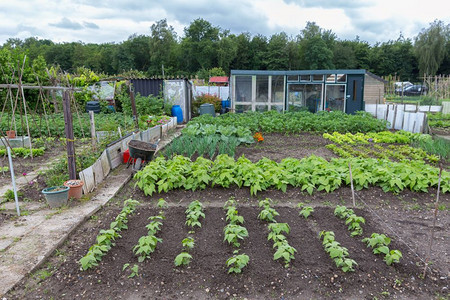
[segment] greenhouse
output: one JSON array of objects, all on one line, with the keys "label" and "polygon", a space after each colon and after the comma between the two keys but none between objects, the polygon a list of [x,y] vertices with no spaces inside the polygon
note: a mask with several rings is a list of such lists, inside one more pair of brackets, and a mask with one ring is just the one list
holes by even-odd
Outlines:
[{"label": "greenhouse", "polygon": [[292,110],[307,110],[311,112],[325,111],[341,111],[352,114],[357,111],[364,110],[364,103],[380,103],[384,92],[384,80],[377,76],[365,70],[310,70],[288,71],[231,70],[231,105],[235,112],[275,110],[279,111]]}]

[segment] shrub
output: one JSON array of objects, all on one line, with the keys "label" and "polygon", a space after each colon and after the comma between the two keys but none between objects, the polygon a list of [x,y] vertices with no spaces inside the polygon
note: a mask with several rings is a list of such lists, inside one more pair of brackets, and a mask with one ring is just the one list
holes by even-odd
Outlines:
[{"label": "shrub", "polygon": [[192,112],[193,116],[198,116],[199,114],[198,112],[201,104],[209,103],[214,105],[215,112],[220,112],[221,106],[221,100],[218,96],[205,93],[200,94],[202,95],[196,97],[192,104]]}]

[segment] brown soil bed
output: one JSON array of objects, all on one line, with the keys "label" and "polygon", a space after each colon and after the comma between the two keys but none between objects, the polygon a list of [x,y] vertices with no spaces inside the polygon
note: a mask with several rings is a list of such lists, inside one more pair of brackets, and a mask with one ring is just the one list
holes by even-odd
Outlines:
[{"label": "brown soil bed", "polygon": [[[303,195],[293,188],[286,193],[270,191],[251,198],[247,189],[209,189],[197,192],[177,191],[145,198],[142,192],[134,189],[132,181],[106,208],[80,227],[47,263],[44,268],[53,274],[43,281],[39,278],[39,272],[25,280],[8,295],[8,299],[56,298],[60,299],[125,298],[173,299],[246,298],[254,299],[271,298],[303,299],[308,298],[328,298],[333,299],[362,298],[371,299],[388,295],[403,299],[423,299],[445,294],[448,287],[448,211],[440,212],[435,234],[436,238],[433,249],[433,269],[425,280],[420,279],[423,265],[415,253],[425,258],[429,231],[433,213],[428,208],[433,198],[431,194],[407,193],[397,196],[374,189],[359,192],[359,196],[370,206],[356,210],[357,214],[365,218],[364,237],[374,232],[385,233],[393,238],[391,249],[400,249],[404,256],[400,263],[389,267],[357,238],[352,238],[343,221],[333,215],[334,205],[340,204],[350,205],[350,190],[344,187],[330,194],[318,193],[312,196]],[[137,214],[130,217],[129,229],[122,232],[122,236],[96,269],[82,272],[77,262],[94,242],[99,230],[107,228],[120,210],[120,202],[131,196],[141,201],[142,205]],[[226,259],[232,255],[233,248],[223,242],[223,228],[226,223],[222,205],[231,195],[236,197],[239,214],[244,217],[249,236],[242,244],[241,252],[250,256],[250,263],[241,275],[228,275],[225,265]],[[276,202],[275,207],[279,213],[278,222],[287,222],[292,229],[288,237],[289,243],[298,250],[295,260],[288,269],[273,259],[272,245],[267,240],[266,224],[256,219],[260,210],[257,206],[257,200],[269,196]],[[162,196],[170,205],[165,210],[166,219],[159,235],[163,240],[152,257],[143,263],[138,263],[131,250],[141,236],[145,234],[149,216],[156,215],[159,211],[152,205]],[[197,244],[192,252],[193,260],[189,267],[175,268],[173,260],[182,250],[181,240],[189,235],[185,224],[185,206],[194,199],[204,202],[206,218],[202,222],[202,227],[192,234]],[[344,273],[338,269],[324,251],[318,236],[320,230],[333,230],[336,234],[336,239],[349,250],[350,257],[359,263],[354,273]],[[316,207],[312,217],[306,220],[299,216],[295,206],[300,200]],[[128,279],[129,271],[121,271],[124,263],[138,264],[140,276]],[[390,233],[387,226],[394,228],[406,245]],[[407,209],[413,203],[421,208],[417,210]],[[450,199],[446,194],[442,201],[448,205]]]},{"label": "brown soil bed", "polygon": [[235,157],[239,157],[243,155],[253,162],[257,161],[264,157],[280,162],[284,158],[288,157],[300,159],[312,155],[321,156],[327,159],[338,157],[329,150],[324,147],[331,142],[325,139],[319,134],[304,133],[289,135],[275,133],[263,134],[264,140],[263,142],[251,144],[247,146],[237,147]]},{"label": "brown soil bed", "polygon": [[[310,196],[295,188],[288,188],[286,193],[271,189],[252,197],[248,188],[209,188],[203,191],[191,191],[177,190],[147,197],[131,181],[97,214],[79,227],[42,267],[23,281],[7,295],[8,299],[34,299],[38,298],[73,299],[217,299],[376,299],[390,298],[405,299],[429,299],[439,296],[448,296],[448,278],[450,274],[448,247],[450,240],[448,232],[450,220],[449,216],[450,194],[441,195],[431,259],[433,263],[426,279],[419,278],[423,268],[423,261],[428,253],[429,237],[433,221],[433,202],[436,198],[436,189],[430,189],[427,194],[405,191],[397,195],[383,192],[379,187],[357,192],[357,214],[365,218],[364,238],[374,232],[384,233],[394,240],[389,248],[401,250],[404,257],[398,265],[388,266],[361,241],[361,237],[352,238],[344,222],[333,215],[335,205],[352,206],[351,188],[343,187],[331,193],[317,192]],[[265,156],[278,161],[285,157],[301,158],[313,154],[328,158],[336,156],[324,147],[328,142],[318,135],[306,134],[289,136],[272,134],[264,136],[264,143],[237,148],[236,156],[244,155],[254,162]],[[129,218],[129,229],[122,232],[123,236],[95,269],[82,272],[77,261],[85,255],[100,230],[109,228],[110,223],[121,209],[123,201],[129,198],[138,200],[142,203],[137,213]],[[223,242],[223,228],[226,223],[222,205],[231,197],[235,197],[239,214],[244,217],[249,236],[241,245],[241,252],[250,256],[250,262],[241,275],[229,275],[224,263],[233,253],[233,248]],[[299,251],[290,267],[286,269],[282,263],[273,260],[274,251],[267,239],[266,223],[258,220],[258,201],[267,197],[273,199],[278,213],[277,222],[286,222],[292,227],[287,241]],[[159,236],[164,240],[146,262],[138,263],[132,251],[139,238],[146,233],[147,218],[159,212],[154,206],[160,197],[169,202],[165,212],[166,218]],[[198,199],[206,206],[202,227],[192,234],[197,244],[192,252],[193,260],[189,267],[175,268],[174,259],[182,250],[181,240],[188,236],[184,212],[188,203]],[[345,273],[336,268],[323,249],[318,235],[321,230],[332,230],[341,244],[349,250],[349,256],[359,263],[354,273]],[[315,207],[315,211],[307,221],[299,216],[296,206],[300,201]],[[122,271],[124,263],[139,264],[139,276],[129,279],[130,270]]]}]

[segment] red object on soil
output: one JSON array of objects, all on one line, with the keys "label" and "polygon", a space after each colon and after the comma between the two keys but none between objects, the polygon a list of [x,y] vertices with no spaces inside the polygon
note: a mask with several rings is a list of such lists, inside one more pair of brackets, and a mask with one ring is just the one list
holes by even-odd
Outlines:
[{"label": "red object on soil", "polygon": [[[124,150],[123,157],[123,162],[125,165],[128,161],[130,157],[129,150],[128,148],[125,152]],[[134,159],[133,162],[134,163],[136,159]]]}]

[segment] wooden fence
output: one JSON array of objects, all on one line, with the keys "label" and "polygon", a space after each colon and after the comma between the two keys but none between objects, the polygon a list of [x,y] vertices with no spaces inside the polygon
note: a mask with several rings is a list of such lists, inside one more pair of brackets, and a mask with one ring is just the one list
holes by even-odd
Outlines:
[{"label": "wooden fence", "polygon": [[161,126],[159,125],[144,131],[134,132],[123,137],[110,144],[103,152],[93,165],[79,172],[80,179],[84,181],[83,192],[85,194],[92,192],[95,188],[98,185],[105,179],[110,172],[121,164],[123,160],[123,154],[128,148],[129,141],[134,140],[139,140],[147,142],[153,141],[163,137],[171,129],[175,128],[177,124],[177,120],[174,116],[167,124]]},{"label": "wooden fence", "polygon": [[389,121],[388,128],[391,129],[403,130],[416,133],[428,133],[428,125],[426,112],[439,112],[442,110],[442,106],[433,106],[429,105],[423,106],[404,104],[365,104],[365,111],[369,112],[378,119],[383,119]]}]

